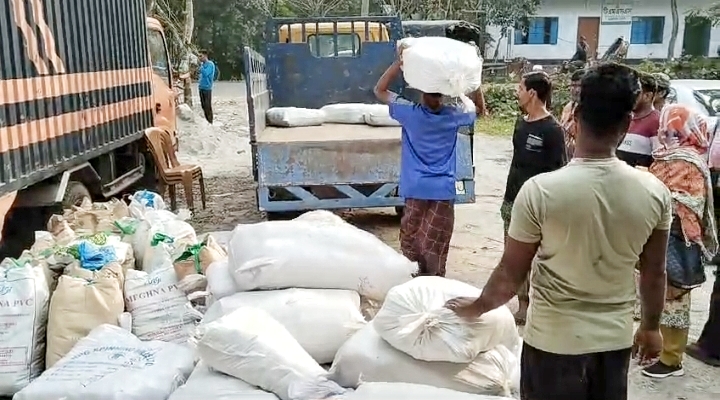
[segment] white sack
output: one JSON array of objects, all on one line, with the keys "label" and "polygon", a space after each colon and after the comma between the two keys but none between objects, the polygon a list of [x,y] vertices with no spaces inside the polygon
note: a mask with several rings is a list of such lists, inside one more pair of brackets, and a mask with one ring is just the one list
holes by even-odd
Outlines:
[{"label": "white sack", "polygon": [[311,222],[317,224],[340,226],[344,225],[346,222],[339,216],[332,212],[325,210],[312,210],[304,213],[293,219],[296,221],[302,221]]},{"label": "white sack", "polygon": [[132,194],[129,206],[129,212],[131,217],[138,219],[143,219],[146,213],[147,212],[153,210],[166,210],[166,206],[162,197],[162,196],[154,192],[142,190]]},{"label": "white sack", "polygon": [[158,341],[143,342],[127,331],[115,326],[101,325],[84,338],[60,361],[25,388],[14,396],[14,400],[166,400],[177,387],[183,383],[192,370],[194,361],[192,350],[181,345]]},{"label": "white sack", "polygon": [[172,394],[168,400],[198,400],[202,399],[215,400],[278,400],[277,396],[249,384],[239,379],[213,370],[208,367],[201,361],[197,365],[188,379],[186,383],[179,388]]},{"label": "white sack", "polygon": [[447,389],[418,384],[401,383],[369,382],[360,385],[356,391],[350,392],[341,398],[344,400],[379,400],[383,399],[402,400],[514,400],[510,398],[465,393]]},{"label": "white sack", "polygon": [[0,351],[2,351],[2,363],[0,363],[0,396],[11,396],[26,386],[44,370],[45,360],[45,337],[50,293],[43,269],[27,263],[16,265],[14,260],[6,259],[0,265],[0,319],[3,328],[0,332]]},{"label": "white sack", "polygon": [[364,120],[367,125],[374,126],[402,126],[399,122],[390,117],[389,108],[387,105],[382,105],[385,107],[381,108],[378,107],[376,110],[369,111],[364,114]]},{"label": "white sack", "polygon": [[310,221],[293,220],[289,221],[274,221],[238,225],[233,232],[229,247],[229,258],[230,268],[239,290],[244,291],[260,289],[277,289],[293,287],[355,290],[371,299],[382,300],[390,288],[408,281],[417,270],[417,264],[410,261],[371,233],[364,231],[344,222],[340,224],[318,224]]},{"label": "white sack", "polygon": [[150,210],[145,213],[144,219],[139,225],[134,238],[133,247],[136,253],[136,261],[138,268],[147,272],[171,266],[187,245],[193,245],[198,242],[196,234],[192,226],[171,212],[163,210]]},{"label": "white sack", "polygon": [[208,267],[206,274],[208,290],[212,295],[214,300],[218,300],[238,292],[238,289],[230,270],[229,264],[227,259],[214,262]]},{"label": "white sack", "polygon": [[402,51],[403,75],[409,86],[420,90],[426,93],[438,93],[456,97],[476,90],[481,84],[482,61],[474,46],[456,40],[443,37],[423,37],[419,38],[406,38],[399,41],[397,45],[406,48]]},{"label": "white sack", "polygon": [[266,117],[268,124],[272,126],[287,127],[316,126],[322,125],[325,119],[325,114],[322,110],[291,107],[274,107],[266,110]]},{"label": "white sack", "polygon": [[360,310],[360,298],[357,292],[345,290],[315,289],[287,289],[285,290],[246,292],[238,293],[215,302],[207,311],[203,320],[203,324],[211,322],[244,306],[261,309],[282,324],[304,349],[320,364],[331,363],[342,344],[366,324]]},{"label": "white sack", "polygon": [[389,292],[382,307],[373,321],[375,328],[382,338],[394,347],[419,360],[467,363],[475,359],[479,353],[490,350],[500,343],[513,350],[520,339],[512,312],[505,305],[483,314],[480,318],[470,321],[460,317],[451,310],[445,307],[446,301],[458,297],[479,297],[482,291],[474,286],[458,281],[435,276],[422,276],[393,288]]},{"label": "white sack", "polygon": [[77,343],[94,329],[103,324],[118,325],[120,316],[124,311],[123,285],[124,277],[120,265],[116,263],[111,263],[99,271],[93,274],[93,279],[82,278],[64,275],[59,278],[58,285],[50,301],[47,335],[46,367],[51,367],[69,352]]},{"label": "white sack", "polygon": [[481,354],[471,363],[430,362],[417,360],[391,346],[379,336],[371,323],[359,331],[340,348],[330,370],[330,378],[342,386],[355,388],[362,382],[396,382],[422,384],[469,393],[508,396],[512,391],[511,375],[519,361],[511,351],[501,345],[492,350]]},{"label": "white sack", "polygon": [[306,352],[283,326],[264,311],[249,307],[243,307],[207,325],[201,325],[197,332],[197,349],[202,360],[210,367],[276,394],[281,400],[312,400],[323,399],[331,395],[341,394],[346,391],[334,383],[326,379],[326,371]]},{"label": "white sack", "polygon": [[364,124],[365,122],[364,116],[368,113],[380,113],[389,106],[382,104],[348,103],[341,103],[337,104],[327,105],[320,109],[325,113],[325,123],[348,124]]},{"label": "white sack", "polygon": [[141,271],[128,270],[124,290],[126,309],[132,314],[132,332],[142,340],[158,340],[182,344],[187,342],[194,332],[195,326],[202,318],[202,314],[193,309],[184,292],[179,289],[177,277],[173,267],[157,270],[149,274]]}]

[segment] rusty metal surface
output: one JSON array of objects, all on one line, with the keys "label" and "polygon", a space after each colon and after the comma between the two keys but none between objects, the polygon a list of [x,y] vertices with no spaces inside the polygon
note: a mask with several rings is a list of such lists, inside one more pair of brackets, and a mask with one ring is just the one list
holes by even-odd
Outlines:
[{"label": "rusty metal surface", "polygon": [[269,142],[332,142],[343,141],[347,142],[360,141],[391,140],[400,141],[401,131],[401,127],[374,127],[363,124],[352,125],[350,124],[326,124],[319,126],[298,127],[292,128],[268,127],[258,136],[258,142],[266,143]]},{"label": "rusty metal surface", "polygon": [[5,0],[0,3],[0,128],[0,194],[22,189],[133,141],[141,139],[144,130],[153,123],[152,73],[147,46],[145,0]]},{"label": "rusty metal surface", "polygon": [[[258,161],[260,166],[258,180],[259,186],[290,186],[340,184],[356,184],[398,182],[400,167],[400,137],[379,139],[370,140],[297,141],[281,142],[258,142]],[[459,134],[457,141],[458,150],[456,166],[456,180],[473,180],[473,171],[472,160],[466,152],[460,150],[470,148],[470,136]]]}]

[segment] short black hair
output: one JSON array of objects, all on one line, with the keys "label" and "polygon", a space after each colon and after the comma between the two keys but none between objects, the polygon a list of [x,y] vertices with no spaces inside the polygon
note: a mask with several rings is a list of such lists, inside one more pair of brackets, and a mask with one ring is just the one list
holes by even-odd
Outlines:
[{"label": "short black hair", "polygon": [[624,128],[623,124],[628,122],[641,91],[638,72],[630,67],[614,63],[603,63],[588,69],[582,78],[578,105],[576,111],[585,131],[598,137],[616,135]]},{"label": "short black hair", "polygon": [[573,72],[570,78],[571,82],[577,82],[581,80],[585,72],[585,69],[580,69]]},{"label": "short black hair", "polygon": [[201,50],[200,49],[199,54],[202,55],[208,56],[208,54],[209,54],[207,50]]},{"label": "short black hair", "polygon": [[648,73],[644,73],[640,72],[639,74],[639,78],[642,89],[643,92],[656,93],[658,89],[657,81],[653,75]]},{"label": "short black hair", "polygon": [[547,108],[551,108],[552,90],[552,83],[549,75],[543,71],[533,71],[523,75],[524,86],[528,90],[534,90],[541,101],[544,102]]}]

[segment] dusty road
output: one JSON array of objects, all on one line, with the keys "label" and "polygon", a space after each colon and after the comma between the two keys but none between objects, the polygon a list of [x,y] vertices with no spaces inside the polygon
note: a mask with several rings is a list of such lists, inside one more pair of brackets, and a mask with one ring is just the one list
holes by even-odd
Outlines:
[{"label": "dusty road", "polygon": [[[210,127],[197,121],[184,123],[187,132],[182,132],[180,147],[192,150],[192,154],[185,154],[184,158],[203,164],[206,175],[211,176],[207,181],[209,197],[208,210],[197,212],[192,221],[198,232],[229,231],[237,224],[263,220],[256,209],[250,165],[244,83],[235,82],[220,82],[214,91],[215,113],[218,127]],[[508,139],[477,135],[475,143],[476,185],[476,204],[457,206],[455,228],[448,265],[448,276],[479,286],[483,286],[502,253],[502,225],[499,212],[510,156],[510,143]],[[720,369],[713,369],[688,358],[685,364],[686,376],[656,381],[641,376],[637,366],[633,366],[630,376],[630,400],[707,400],[720,398]],[[342,213],[344,217],[358,226],[372,232],[394,247],[398,248],[398,222],[391,210],[365,210]],[[696,338],[706,319],[712,278],[708,268],[709,282],[702,288],[693,292],[693,323],[691,338]],[[217,148],[198,146],[197,142],[221,142],[226,144]]]}]

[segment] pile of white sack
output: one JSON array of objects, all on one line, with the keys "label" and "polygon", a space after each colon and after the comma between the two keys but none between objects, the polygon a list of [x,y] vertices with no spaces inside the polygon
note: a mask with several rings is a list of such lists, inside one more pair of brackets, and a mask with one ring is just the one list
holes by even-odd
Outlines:
[{"label": "pile of white sack", "polygon": [[[192,295],[208,286],[200,263],[212,244],[212,238],[199,241],[193,228],[179,216],[166,210],[162,197],[152,192],[137,192],[128,204],[118,200],[102,203],[86,202],[51,218],[46,231],[37,231],[35,244],[17,259],[4,259],[0,265],[0,308],[6,325],[0,346],[10,351],[8,362],[0,366],[0,395],[31,400],[84,397],[95,398],[152,399],[165,400],[193,369],[194,355],[189,342],[203,316],[203,302],[209,301],[206,292],[193,301]],[[214,260],[227,257],[225,250],[215,244]],[[132,390],[123,390],[127,378],[138,383]],[[117,381],[105,377],[110,375],[127,377]],[[173,371],[186,371],[184,376]]]},{"label": "pile of white sack", "polygon": [[325,124],[365,124],[371,126],[400,126],[399,122],[391,118],[388,105],[383,104],[339,103],[325,106],[320,109],[312,109],[292,107],[274,107],[267,110],[265,118],[270,126],[286,127],[317,126]]},{"label": "pile of white sack", "polygon": [[119,201],[83,205],[51,219],[47,232],[38,232],[35,245],[18,260],[6,259],[0,265],[0,291],[8,324],[0,340],[16,362],[0,365],[0,396],[14,396],[14,400],[187,400],[202,398],[225,400],[373,400],[381,398],[405,399],[492,400],[517,392],[519,337],[510,311],[503,306],[472,322],[461,319],[443,305],[455,296],[479,296],[480,290],[464,283],[437,277],[412,278],[418,266],[369,233],[352,226],[328,211],[312,211],[292,220],[238,225],[225,248],[209,237],[199,240],[192,226],[166,209],[159,195],[143,192],[135,194],[129,206]]}]

